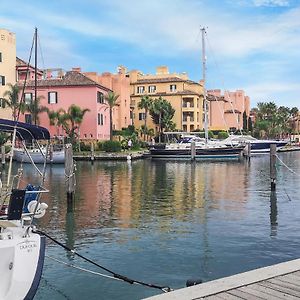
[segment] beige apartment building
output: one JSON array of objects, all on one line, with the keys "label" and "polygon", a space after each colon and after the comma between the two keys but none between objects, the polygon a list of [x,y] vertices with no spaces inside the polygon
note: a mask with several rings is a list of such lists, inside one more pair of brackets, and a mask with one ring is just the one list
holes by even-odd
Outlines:
[{"label": "beige apartment building", "polygon": [[[167,66],[161,66],[156,68],[156,74],[145,75],[136,70],[130,71],[129,74],[131,90],[131,106],[133,110],[133,123],[136,128],[140,128],[145,123],[145,111],[137,108],[142,96],[147,95],[154,99],[160,96],[170,102],[170,103],[175,110],[175,114],[173,120],[176,125],[176,129],[187,132],[203,129],[203,84],[189,80],[186,73],[179,74],[175,73],[170,74]],[[156,129],[149,115],[147,119],[147,127]]]},{"label": "beige apartment building", "polygon": [[2,98],[4,97],[4,93],[8,90],[8,83],[15,84],[16,82],[16,41],[15,34],[5,29],[0,29],[0,117],[10,119],[12,118],[11,111],[9,108],[3,108]]}]

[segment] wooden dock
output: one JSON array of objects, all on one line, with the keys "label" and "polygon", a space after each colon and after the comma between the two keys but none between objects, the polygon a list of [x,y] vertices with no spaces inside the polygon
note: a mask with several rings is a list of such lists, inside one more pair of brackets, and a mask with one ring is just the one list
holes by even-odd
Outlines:
[{"label": "wooden dock", "polygon": [[298,259],[254,270],[204,283],[194,286],[181,289],[171,292],[147,298],[147,300],[188,300],[195,299],[215,300],[228,299],[236,300],[247,299],[251,300],[258,299],[256,300],[264,299],[268,300],[273,299],[285,299],[289,300],[296,299],[300,299],[300,259]]}]

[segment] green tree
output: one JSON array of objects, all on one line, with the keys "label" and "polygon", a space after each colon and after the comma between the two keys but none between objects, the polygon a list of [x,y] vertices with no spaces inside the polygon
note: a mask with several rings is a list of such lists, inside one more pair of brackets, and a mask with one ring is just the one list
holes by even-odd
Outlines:
[{"label": "green tree", "polygon": [[19,111],[19,109],[22,113],[24,110],[24,105],[21,100],[20,102],[19,99],[19,94],[20,90],[17,84],[13,85],[9,83],[8,85],[9,89],[3,93],[3,102],[4,106],[8,106],[12,111],[12,118],[15,122],[17,120]]},{"label": "green tree", "polygon": [[248,120],[247,115],[245,110],[243,113],[243,130],[246,131],[248,127]]},{"label": "green tree", "polygon": [[59,135],[59,129],[62,125],[64,119],[63,114],[66,112],[62,109],[60,109],[56,111],[52,110],[47,110],[48,117],[49,119],[49,124],[56,127],[56,134]]},{"label": "green tree", "polygon": [[252,133],[253,127],[253,123],[249,115],[248,120],[248,130],[251,134]]},{"label": "green tree", "polygon": [[39,120],[39,114],[43,112],[47,112],[48,110],[48,108],[40,105],[41,100],[44,97],[40,96],[35,100],[32,100],[30,103],[26,104],[25,105],[25,111],[29,112],[31,114],[33,122],[35,125],[39,125],[40,121]]},{"label": "green tree", "polygon": [[[147,95],[143,95],[145,96],[142,96],[141,100],[138,104],[138,108],[140,109],[144,109],[145,110],[144,127],[143,131],[146,132],[147,130],[147,123],[148,113],[152,105],[153,101],[154,100]],[[144,134],[144,141],[146,138],[146,134]]]},{"label": "green tree", "polygon": [[119,97],[119,95],[118,95],[113,92],[108,92],[108,93],[105,98],[109,107],[110,123],[110,139],[112,142],[113,136],[113,120],[112,115],[113,107],[117,106],[118,104],[117,100]]},{"label": "green tree", "polygon": [[161,141],[161,137],[162,133],[165,128],[170,128],[172,123],[170,123],[175,113],[175,110],[169,102],[165,99],[164,100],[161,96],[158,98],[154,99],[153,103],[149,111],[150,114],[154,123],[154,124],[158,125],[159,129],[158,133],[159,135],[159,142]]},{"label": "green tree", "polygon": [[61,110],[61,115],[60,113],[59,121],[70,140],[73,145],[76,143],[80,135],[80,127],[83,121],[84,116],[87,112],[91,110],[87,109],[81,109],[80,107],[73,104],[68,108],[67,112],[63,110]]}]

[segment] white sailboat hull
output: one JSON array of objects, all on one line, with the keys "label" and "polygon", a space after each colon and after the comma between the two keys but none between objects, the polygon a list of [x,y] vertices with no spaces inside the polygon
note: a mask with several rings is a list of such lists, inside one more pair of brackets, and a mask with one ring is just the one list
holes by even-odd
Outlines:
[{"label": "white sailboat hull", "polygon": [[[65,149],[57,151],[53,151],[52,157],[47,156],[47,158],[46,162],[49,163],[60,164],[65,162],[65,154],[64,150]],[[14,153],[13,157],[15,161],[26,163],[31,163],[30,157],[28,155],[24,150],[25,149],[14,149]],[[45,159],[44,155],[38,150],[28,150],[29,153],[34,163],[40,164],[44,164]]]},{"label": "white sailboat hull", "polygon": [[28,237],[24,237],[25,229],[21,227],[10,227],[3,230],[0,234],[1,238],[0,243],[0,272],[1,276],[0,283],[0,300],[10,300],[33,299],[37,289],[41,276],[44,261],[45,245],[45,237],[41,237],[40,235],[31,232]]}]

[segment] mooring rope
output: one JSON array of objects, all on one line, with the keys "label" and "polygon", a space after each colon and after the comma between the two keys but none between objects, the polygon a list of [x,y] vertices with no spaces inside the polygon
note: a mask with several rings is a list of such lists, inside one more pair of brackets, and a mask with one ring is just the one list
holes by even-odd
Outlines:
[{"label": "mooring rope", "polygon": [[45,236],[51,240],[55,243],[63,248],[67,251],[70,252],[75,255],[92,264],[100,268],[113,275],[114,278],[124,281],[130,284],[137,284],[152,288],[158,289],[166,293],[172,291],[172,289],[168,286],[161,286],[150,283],[148,283],[141,281],[129,278],[129,277],[116,273],[86,257],[76,252],[75,250],[68,247],[55,239],[46,233],[39,230],[33,230],[32,233],[37,233]]},{"label": "mooring rope", "polygon": [[55,258],[47,255],[45,255],[46,257],[50,259],[66,266],[69,267],[85,272],[95,275],[96,275],[107,278],[115,280],[121,281],[121,279],[117,278],[114,277],[109,275],[97,272],[84,268],[76,266],[73,264],[68,263]]},{"label": "mooring rope", "polygon": [[284,163],[278,156],[277,154],[276,157],[280,162],[282,165],[286,167],[289,171],[298,176],[300,176],[300,174],[297,173]]}]

